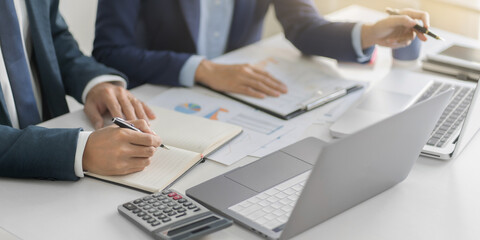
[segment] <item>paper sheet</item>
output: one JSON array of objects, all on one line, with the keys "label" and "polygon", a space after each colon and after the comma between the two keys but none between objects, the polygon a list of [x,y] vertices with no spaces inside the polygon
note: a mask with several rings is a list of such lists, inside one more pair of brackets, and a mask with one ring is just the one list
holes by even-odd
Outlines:
[{"label": "paper sheet", "polygon": [[162,107],[186,114],[204,117],[209,119],[221,121],[237,125],[243,128],[243,132],[227,144],[210,155],[206,158],[228,165],[232,164],[237,161],[258,149],[258,148],[295,128],[290,122],[282,120],[248,106],[206,89],[202,88],[187,89],[181,88],[173,88],[162,93],[148,102],[150,105]]},{"label": "paper sheet", "polygon": [[[330,76],[324,73],[315,62],[302,58],[297,57],[292,60],[288,60],[278,56],[271,56],[259,60],[255,59],[250,60],[250,62],[256,62],[255,64],[269,73],[277,79],[283,82],[288,88],[288,92],[277,97],[268,97],[260,99],[239,94],[229,93],[234,97],[272,111],[281,115],[285,116],[301,108],[304,102],[316,97],[325,96],[342,89],[346,89],[358,84],[358,82],[344,79],[338,77]],[[226,57],[236,59],[236,54],[232,53],[218,58],[224,61]]]}]

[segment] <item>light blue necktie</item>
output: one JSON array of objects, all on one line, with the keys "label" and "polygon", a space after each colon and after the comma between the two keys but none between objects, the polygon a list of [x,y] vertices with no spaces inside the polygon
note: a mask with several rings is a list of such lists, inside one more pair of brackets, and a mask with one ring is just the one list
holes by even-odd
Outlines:
[{"label": "light blue necktie", "polygon": [[16,107],[20,128],[24,128],[31,125],[41,122],[32,87],[32,85],[26,58],[23,46],[19,24],[14,5],[13,0],[0,0],[0,40],[2,52]]}]

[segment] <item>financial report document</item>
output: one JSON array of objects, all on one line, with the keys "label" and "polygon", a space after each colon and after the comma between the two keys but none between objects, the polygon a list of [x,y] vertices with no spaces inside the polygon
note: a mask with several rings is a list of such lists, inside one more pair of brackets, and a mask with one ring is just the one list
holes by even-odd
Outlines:
[{"label": "financial report document", "polygon": [[[283,48],[262,43],[260,44],[254,44],[226,54],[214,59],[215,62],[225,64],[233,64],[250,63],[267,72],[285,84],[288,88],[288,92],[277,97],[272,97],[268,96],[262,99],[246,96],[241,94],[229,93],[224,94],[244,103],[283,119],[289,119],[314,108],[344,96],[354,90],[362,88],[365,84],[357,81],[349,80],[327,74],[319,63],[301,55],[298,50],[290,48]],[[315,103],[319,103],[316,105],[311,105]]]},{"label": "financial report document", "polygon": [[185,114],[228,123],[241,127],[243,131],[240,135],[226,144],[221,148],[206,157],[226,165],[230,165],[258,149],[268,143],[277,139],[295,129],[299,130],[295,123],[282,120],[243,104],[230,99],[217,93],[204,88],[187,89],[183,88],[171,88],[152,99],[147,103],[153,106],[157,106]]},{"label": "financial report document", "polygon": [[[358,82],[330,76],[324,73],[319,69],[316,68],[315,64],[305,60],[299,62],[298,59],[294,61],[289,60],[278,57],[268,57],[255,64],[260,67],[285,84],[288,88],[288,92],[277,97],[272,97],[268,96],[263,99],[256,98],[234,93],[226,93],[236,99],[266,111],[285,119],[291,118],[293,114],[303,111],[312,110],[308,106],[318,101],[324,100],[319,106],[346,95],[348,90],[360,86]],[[339,92],[341,95],[334,95]]]}]

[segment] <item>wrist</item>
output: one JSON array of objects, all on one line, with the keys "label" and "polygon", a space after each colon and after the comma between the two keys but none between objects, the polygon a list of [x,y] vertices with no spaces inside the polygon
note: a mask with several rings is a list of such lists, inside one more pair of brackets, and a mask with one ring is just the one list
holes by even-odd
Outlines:
[{"label": "wrist", "polygon": [[364,24],[362,25],[361,34],[361,43],[362,49],[365,49],[370,47],[376,44],[376,42],[375,35],[373,30],[374,26],[371,24]]},{"label": "wrist", "polygon": [[202,84],[209,86],[210,86],[209,81],[211,75],[214,71],[215,66],[216,64],[208,60],[205,59],[201,61],[195,73],[195,81]]}]

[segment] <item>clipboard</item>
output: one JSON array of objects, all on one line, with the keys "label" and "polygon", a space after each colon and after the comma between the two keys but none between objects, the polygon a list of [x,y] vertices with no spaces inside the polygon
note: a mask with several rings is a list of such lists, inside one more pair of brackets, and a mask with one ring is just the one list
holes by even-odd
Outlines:
[{"label": "clipboard", "polygon": [[327,93],[323,93],[312,96],[306,100],[298,103],[298,108],[291,111],[286,114],[276,111],[276,109],[269,108],[248,100],[249,98],[241,95],[228,93],[215,90],[204,85],[200,85],[235,100],[271,115],[284,120],[288,120],[314,109],[341,98],[345,96],[358,90],[361,90],[364,86],[360,84],[356,84],[343,88],[338,88],[334,90]]}]

